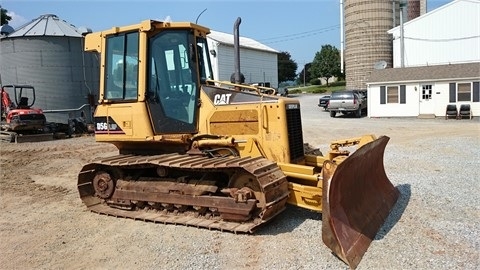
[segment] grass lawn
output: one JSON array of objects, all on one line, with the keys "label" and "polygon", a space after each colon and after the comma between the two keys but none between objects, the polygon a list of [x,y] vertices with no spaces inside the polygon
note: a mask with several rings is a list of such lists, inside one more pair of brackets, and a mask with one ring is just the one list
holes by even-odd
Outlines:
[{"label": "grass lawn", "polygon": [[306,93],[330,93],[335,91],[344,90],[345,90],[345,81],[340,81],[338,82],[330,83],[328,87],[325,85],[310,85],[303,87],[303,86],[288,88],[288,90],[290,94]]}]

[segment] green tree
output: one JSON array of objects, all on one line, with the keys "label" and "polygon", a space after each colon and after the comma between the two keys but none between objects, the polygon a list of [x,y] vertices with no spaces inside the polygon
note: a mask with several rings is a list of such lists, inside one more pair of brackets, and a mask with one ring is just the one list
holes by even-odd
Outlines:
[{"label": "green tree", "polygon": [[8,12],[9,11],[5,9],[0,6],[0,18],[1,22],[0,25],[8,24],[8,23],[12,18],[7,14]]},{"label": "green tree", "polygon": [[290,53],[286,52],[282,52],[277,55],[278,74],[278,79],[279,83],[288,81],[293,80],[296,78],[297,63],[291,59],[291,57]]},{"label": "green tree", "polygon": [[335,47],[331,45],[322,45],[321,51],[316,53],[315,57],[309,70],[313,78],[321,78],[321,77],[325,78],[328,87],[328,82],[329,78],[333,76],[337,76],[337,77],[341,75],[340,62],[340,55],[339,50]]}]

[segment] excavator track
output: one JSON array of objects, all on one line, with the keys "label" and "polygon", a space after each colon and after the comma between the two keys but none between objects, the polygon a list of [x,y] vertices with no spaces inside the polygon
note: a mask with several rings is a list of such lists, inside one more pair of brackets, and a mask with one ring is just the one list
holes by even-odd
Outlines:
[{"label": "excavator track", "polygon": [[150,156],[122,155],[97,160],[83,167],[78,177],[78,189],[80,197],[90,211],[106,215],[167,224],[175,224],[227,231],[249,233],[284,210],[289,193],[286,176],[275,163],[261,157],[252,158],[248,157],[244,158],[234,157],[214,158],[176,154]]}]

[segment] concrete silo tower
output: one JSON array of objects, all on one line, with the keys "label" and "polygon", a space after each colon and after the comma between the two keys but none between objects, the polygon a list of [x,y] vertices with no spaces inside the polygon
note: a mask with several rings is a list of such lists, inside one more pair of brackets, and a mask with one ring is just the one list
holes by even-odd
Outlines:
[{"label": "concrete silo tower", "polygon": [[366,0],[362,1],[352,0],[340,0],[342,14],[343,28],[342,39],[344,35],[345,41],[344,59],[345,65],[346,85],[347,89],[366,89],[366,84],[370,75],[374,68],[385,68],[392,67],[392,38],[386,31],[399,25],[401,21],[399,16],[403,11],[403,22],[416,18],[426,12],[426,0]]},{"label": "concrete silo tower", "polygon": [[375,65],[379,68],[392,67],[392,43],[391,36],[386,32],[398,24],[399,12],[399,5],[398,1],[388,0],[367,0],[363,1],[349,0],[343,0],[344,12],[344,23],[345,45],[344,59],[345,63],[346,89],[366,89],[366,83]]},{"label": "concrete silo tower", "polygon": [[407,19],[408,21],[416,18],[426,13],[426,0],[408,0],[407,3]]},{"label": "concrete silo tower", "polygon": [[[79,29],[54,15],[43,15],[20,27],[13,32],[0,38],[0,72],[3,84],[29,84],[35,87],[36,91],[35,106],[51,112],[46,114],[48,122],[65,122],[70,118],[75,118],[83,114],[89,121],[92,114],[92,106],[98,96],[99,76],[99,61],[96,54],[83,52],[84,36],[88,29]],[[72,110],[82,106],[82,110]]]}]

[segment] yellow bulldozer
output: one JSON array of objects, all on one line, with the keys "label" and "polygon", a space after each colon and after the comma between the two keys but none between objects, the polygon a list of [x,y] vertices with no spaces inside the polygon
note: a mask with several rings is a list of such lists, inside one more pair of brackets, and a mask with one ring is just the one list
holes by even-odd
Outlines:
[{"label": "yellow bulldozer", "polygon": [[[190,22],[168,22],[145,20],[138,24],[120,27],[89,34],[85,37],[85,51],[99,52],[101,64],[99,100],[94,115],[96,141],[115,144],[119,151],[118,155],[96,160],[84,166],[78,175],[78,191],[85,205],[93,212],[114,216],[161,223],[176,224],[227,231],[250,233],[282,212],[287,203],[322,213],[322,237],[324,242],[335,254],[352,268],[356,267],[398,198],[399,193],[386,176],[383,163],[383,154],[389,138],[385,136],[377,138],[372,135],[332,142],[330,151],[326,155],[304,143],[299,100],[271,95],[238,81],[240,71],[235,67],[235,82],[228,84],[213,79],[207,40],[209,29]],[[235,24],[235,45],[238,53],[238,32],[239,18]],[[348,150],[353,146],[357,147],[351,154]]]}]

